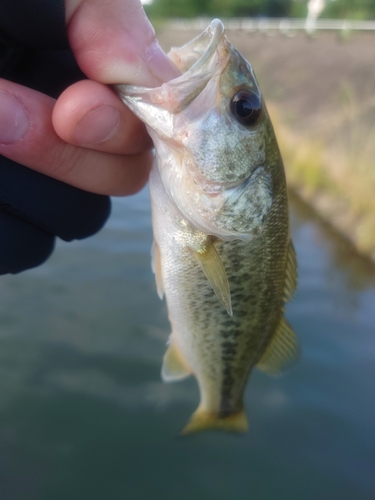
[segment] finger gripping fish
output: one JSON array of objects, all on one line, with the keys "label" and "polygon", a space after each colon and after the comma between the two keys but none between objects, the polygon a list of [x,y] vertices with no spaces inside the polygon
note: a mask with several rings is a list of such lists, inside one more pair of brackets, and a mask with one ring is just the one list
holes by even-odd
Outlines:
[{"label": "finger gripping fish", "polygon": [[114,86],[127,106],[145,123],[154,142],[156,157],[150,178],[154,239],[152,264],[160,298],[165,294],[172,329],[162,367],[162,377],[165,382],[178,381],[194,373],[198,383],[201,398],[199,406],[182,432],[187,433],[208,429],[221,429],[234,432],[247,431],[247,419],[244,411],[243,394],[247,380],[254,365],[272,375],[281,372],[298,358],[298,344],[294,333],[283,316],[284,305],[291,297],[296,287],[296,259],[289,233],[287,196],[284,170],[275,135],[251,66],[228,41],[221,22],[215,19],[202,34],[181,48],[172,49],[169,56],[182,72],[181,76],[157,88],[144,88],[125,85]]}]

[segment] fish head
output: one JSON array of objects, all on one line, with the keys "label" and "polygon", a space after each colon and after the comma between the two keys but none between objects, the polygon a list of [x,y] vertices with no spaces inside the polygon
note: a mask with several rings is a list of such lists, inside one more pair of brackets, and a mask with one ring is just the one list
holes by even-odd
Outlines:
[{"label": "fish head", "polygon": [[247,240],[260,232],[275,195],[275,179],[283,175],[283,168],[273,129],[263,101],[262,95],[251,66],[232,45],[226,37],[223,24],[215,19],[203,33],[183,47],[171,49],[169,56],[183,75],[153,89],[122,85],[115,86],[117,92],[124,101],[146,125],[155,145],[158,169],[165,191],[183,216],[197,229],[225,240],[241,239]]}]

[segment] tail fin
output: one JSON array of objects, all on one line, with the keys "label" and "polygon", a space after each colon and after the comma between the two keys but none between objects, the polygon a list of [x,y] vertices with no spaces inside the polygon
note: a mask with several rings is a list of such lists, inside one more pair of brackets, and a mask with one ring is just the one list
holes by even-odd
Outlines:
[{"label": "tail fin", "polygon": [[187,425],[183,428],[180,434],[183,435],[209,430],[220,430],[233,433],[244,433],[248,431],[248,421],[244,410],[226,417],[222,418],[215,414],[202,410],[199,407],[193,414]]}]

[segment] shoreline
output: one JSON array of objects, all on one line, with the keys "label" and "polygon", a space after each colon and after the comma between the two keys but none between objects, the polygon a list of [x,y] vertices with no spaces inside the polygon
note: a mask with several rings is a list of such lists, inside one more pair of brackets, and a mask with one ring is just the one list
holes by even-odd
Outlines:
[{"label": "shoreline", "polygon": [[[275,130],[284,164],[287,182],[288,191],[292,193],[300,200],[307,205],[316,213],[318,217],[349,242],[360,256],[375,264],[375,236],[372,232],[373,222],[375,215],[375,211],[356,210],[352,200],[346,198],[345,194],[329,175],[333,166],[322,159],[314,159],[311,165],[311,159],[315,154],[314,145],[308,146],[299,159],[298,147],[293,146],[300,141],[306,141],[306,138],[300,138],[287,125],[280,123],[278,117],[280,113],[278,106],[273,103],[268,103],[268,108]],[[366,228],[367,218],[370,218],[370,226]],[[308,159],[306,157],[310,151],[312,156]],[[366,236],[371,231],[370,238]]]}]

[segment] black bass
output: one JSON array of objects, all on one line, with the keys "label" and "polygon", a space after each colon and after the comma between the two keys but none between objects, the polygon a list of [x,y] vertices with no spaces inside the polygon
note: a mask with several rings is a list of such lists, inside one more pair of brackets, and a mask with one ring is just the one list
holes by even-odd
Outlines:
[{"label": "black bass", "polygon": [[160,298],[165,293],[172,330],[162,368],[162,379],[167,382],[180,380],[192,374],[197,378],[201,400],[199,406],[182,432],[187,433],[208,429],[221,429],[234,432],[245,432],[248,426],[243,403],[243,392],[253,366],[276,375],[298,358],[298,344],[294,333],[283,316],[284,305],[291,297],[296,287],[296,259],[289,233],[287,194],[283,165],[276,139],[260,90],[251,66],[228,41],[221,22],[215,19],[202,34],[181,48],[172,49],[169,55],[183,75],[157,88],[145,88],[123,85],[114,87],[126,105],[146,124],[155,146],[156,160],[150,178],[154,239],[152,264]]}]

